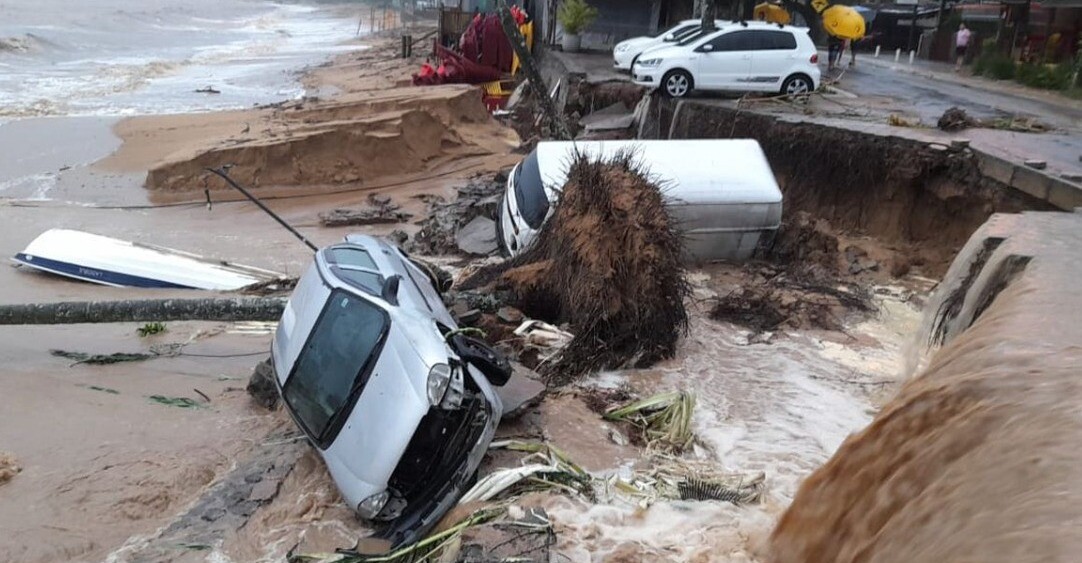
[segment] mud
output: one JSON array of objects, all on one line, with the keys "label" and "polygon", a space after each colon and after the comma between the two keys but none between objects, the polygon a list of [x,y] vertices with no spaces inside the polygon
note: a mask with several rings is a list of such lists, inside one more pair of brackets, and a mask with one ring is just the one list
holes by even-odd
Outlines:
[{"label": "mud", "polygon": [[[1076,376],[1082,330],[1067,311],[1077,311],[1082,304],[1070,281],[1078,277],[1077,249],[1082,216],[1062,213],[1030,213],[994,217],[974,235],[947,275],[935,299],[940,304],[962,293],[960,308],[929,307],[925,327],[931,327],[936,313],[949,315],[941,349],[932,352],[926,367],[902,388],[867,428],[845,441],[831,460],[807,479],[772,536],[771,561],[896,561],[967,560],[1016,562],[1073,560],[1082,545],[1072,530],[1080,517],[1079,454],[1074,444],[1081,428],[1075,406],[1082,389]],[[976,276],[969,275],[988,238],[1005,238],[983,261]]]}]

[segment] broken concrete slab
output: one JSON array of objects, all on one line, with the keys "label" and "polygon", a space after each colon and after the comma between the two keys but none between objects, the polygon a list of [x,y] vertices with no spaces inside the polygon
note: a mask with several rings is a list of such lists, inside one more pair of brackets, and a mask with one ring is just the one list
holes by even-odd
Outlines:
[{"label": "broken concrete slab", "polygon": [[578,121],[584,127],[587,132],[593,132],[619,130],[627,129],[635,124],[635,114],[622,102],[617,102],[603,109],[593,112]]},{"label": "broken concrete slab", "polygon": [[482,216],[477,216],[459,230],[455,236],[456,244],[459,250],[468,254],[481,255],[490,255],[498,250],[495,223],[492,219]]},{"label": "broken concrete slab", "polygon": [[318,213],[321,225],[330,227],[345,226],[355,226],[402,223],[411,219],[412,215],[408,213],[397,211],[398,206],[387,206],[383,207],[353,208],[338,208],[325,212]]},{"label": "broken concrete slab", "polygon": [[517,325],[523,321],[524,317],[523,313],[519,310],[513,307],[507,306],[498,308],[496,315],[501,322]]},{"label": "broken concrete slab", "polygon": [[520,416],[530,408],[540,403],[546,392],[547,388],[540,380],[540,376],[532,370],[517,362],[512,362],[513,374],[504,386],[495,389],[504,407],[503,419],[511,420]]}]

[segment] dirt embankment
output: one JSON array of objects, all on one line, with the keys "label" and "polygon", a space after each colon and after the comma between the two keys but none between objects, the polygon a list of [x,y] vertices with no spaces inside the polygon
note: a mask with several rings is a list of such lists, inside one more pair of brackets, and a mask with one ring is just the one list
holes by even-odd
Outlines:
[{"label": "dirt embankment", "polygon": [[908,256],[912,266],[917,266],[925,276],[940,277],[969,236],[993,213],[1051,209],[1048,205],[981,175],[971,152],[897,138],[890,138],[817,124],[779,120],[773,116],[739,111],[706,103],[683,102],[674,113],[672,105],[656,104],[647,119],[659,122],[652,135],[675,138],[753,138],[761,143],[785,195],[785,213],[787,217],[802,211],[827,221],[834,230],[855,236],[868,236]]},{"label": "dirt embankment", "polygon": [[[174,126],[156,121],[172,118],[149,118],[125,122],[116,129],[127,142],[110,161],[148,165],[146,188],[156,191],[198,191],[208,186],[203,179],[206,168],[231,164],[230,176],[247,186],[309,186],[367,182],[389,175],[423,171],[435,165],[468,156],[501,153],[514,143],[513,135],[490,119],[473,87],[442,86],[438,87],[393,89],[374,94],[353,94],[331,102],[298,102],[254,112],[226,113],[194,117]],[[126,148],[135,143],[153,143],[157,154],[147,154],[145,148]],[[221,182],[211,182],[208,187],[225,189]]]},{"label": "dirt embankment", "polygon": [[1082,550],[1082,538],[1076,531],[1082,516],[1082,457],[1076,444],[1082,428],[1077,406],[1082,397],[1077,367],[1082,361],[1082,326],[1076,321],[1082,300],[1073,287],[1081,273],[1076,252],[1082,241],[1082,216],[1060,213],[1029,213],[996,217],[976,233],[950,269],[926,315],[926,337],[936,334],[946,344],[932,355],[928,368],[908,383],[864,431],[850,437],[823,467],[806,480],[772,536],[772,561],[778,563],[816,561],[976,561],[999,562],[1074,561]]},{"label": "dirt embankment", "polygon": [[516,134],[493,120],[482,104],[478,87],[460,85],[413,87],[401,82],[418,60],[397,58],[390,50],[395,41],[380,40],[367,50],[341,57],[332,64],[312,70],[305,79],[306,87],[321,95],[249,110],[203,114],[137,117],[120,122],[114,130],[125,142],[117,152],[98,165],[108,170],[147,171],[146,188],[158,194],[228,188],[220,181],[207,182],[205,168],[232,165],[229,175],[247,187],[363,185],[377,178],[421,173],[464,158],[507,153],[519,143]]}]

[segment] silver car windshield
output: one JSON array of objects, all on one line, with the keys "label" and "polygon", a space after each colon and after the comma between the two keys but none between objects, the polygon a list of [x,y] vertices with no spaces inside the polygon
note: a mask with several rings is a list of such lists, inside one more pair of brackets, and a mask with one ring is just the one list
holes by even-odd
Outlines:
[{"label": "silver car windshield", "polygon": [[340,425],[334,424],[356,399],[366,383],[389,326],[389,318],[380,308],[361,298],[341,290],[335,290],[330,296],[326,305],[296,361],[293,372],[287,380],[282,392],[284,398],[293,414],[310,436],[318,442],[332,440]]}]

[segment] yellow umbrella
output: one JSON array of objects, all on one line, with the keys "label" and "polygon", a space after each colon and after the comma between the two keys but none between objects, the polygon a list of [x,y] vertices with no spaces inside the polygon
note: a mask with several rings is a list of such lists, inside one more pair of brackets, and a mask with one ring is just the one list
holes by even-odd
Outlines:
[{"label": "yellow umbrella", "polygon": [[763,21],[785,25],[789,24],[791,20],[790,14],[780,5],[764,2],[756,5],[753,13],[755,20]]},{"label": "yellow umbrella", "polygon": [[856,40],[863,38],[865,34],[865,20],[856,10],[848,6],[840,5],[833,5],[824,10],[821,15],[824,28],[828,34],[841,39]]}]

